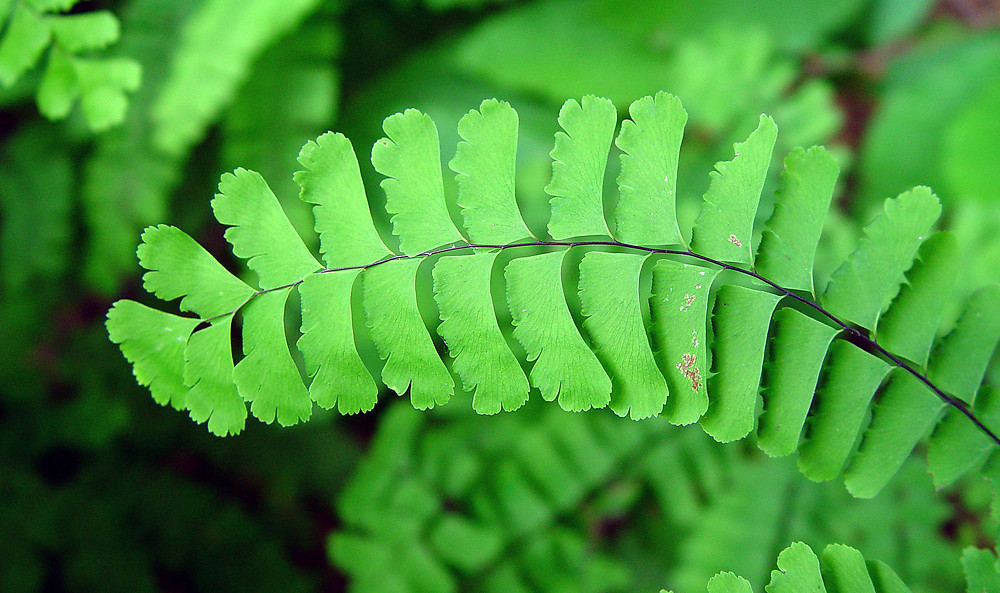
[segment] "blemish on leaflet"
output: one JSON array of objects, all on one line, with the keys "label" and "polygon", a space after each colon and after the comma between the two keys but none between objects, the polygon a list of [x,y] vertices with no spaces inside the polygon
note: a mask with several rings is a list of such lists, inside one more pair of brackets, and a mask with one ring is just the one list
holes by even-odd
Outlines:
[{"label": "blemish on leaflet", "polygon": [[692,390],[696,392],[700,390],[702,380],[700,374],[700,369],[696,366],[697,360],[696,354],[682,354],[682,362],[678,363],[676,366],[691,383]]}]

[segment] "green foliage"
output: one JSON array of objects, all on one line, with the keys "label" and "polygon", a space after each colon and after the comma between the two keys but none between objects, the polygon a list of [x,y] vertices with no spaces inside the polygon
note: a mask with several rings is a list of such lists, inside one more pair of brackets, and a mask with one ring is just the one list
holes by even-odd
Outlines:
[{"label": "green foliage", "polygon": [[[147,225],[163,220],[171,210],[171,199],[177,187],[195,167],[184,165],[191,151],[222,115],[223,161],[250,166],[270,176],[289,179],[280,189],[287,192],[295,167],[294,152],[305,138],[325,130],[333,112],[334,68],[330,62],[336,50],[335,27],[326,10],[316,10],[314,1],[293,6],[279,6],[272,2],[207,3],[184,0],[139,0],[129,3],[122,15],[123,27],[132,34],[124,37],[120,50],[140,59],[145,77],[123,125],[100,137],[85,166],[82,198],[89,239],[85,265],[88,284],[101,293],[112,293],[120,287],[123,276],[131,266],[135,236]],[[289,29],[315,11],[317,16],[304,22],[294,39],[282,39]],[[287,210],[302,231],[305,206]],[[246,80],[251,68],[258,69],[261,76]],[[276,89],[288,94],[284,100],[274,94]],[[267,11],[282,13],[273,19]],[[262,131],[265,124],[271,128],[271,133]],[[242,15],[232,22],[232,14]]]},{"label": "green foliage", "polygon": [[[307,202],[315,203],[321,252],[341,267],[322,267],[297,236],[262,177],[242,169],[224,177],[212,206],[235,252],[258,275],[257,289],[247,289],[174,227],[158,227],[139,250],[148,289],[165,301],[182,296],[182,311],[216,300],[195,319],[166,314],[158,321],[137,304],[120,300],[108,315],[110,336],[136,365],[140,384],[164,383],[163,369],[173,369],[169,385],[196,387],[205,373],[185,370],[196,357],[219,352],[219,369],[233,364],[225,345],[191,347],[198,322],[229,324],[242,309],[242,358],[232,369],[234,387],[259,420],[287,425],[309,418],[312,401],[350,413],[372,408],[374,389],[365,372],[352,313],[352,286],[360,279],[371,339],[384,359],[383,383],[424,409],[452,396],[451,380],[427,333],[416,301],[420,262],[433,258],[433,291],[441,322],[436,329],[450,352],[451,366],[480,414],[518,409],[528,398],[530,384],[570,410],[608,405],[617,415],[640,419],[664,413],[675,425],[697,421],[719,442],[735,441],[757,430],[762,449],[776,454],[800,450],[799,469],[813,480],[833,480],[846,469],[849,489],[865,497],[878,492],[951,403],[953,416],[971,404],[1000,334],[998,286],[986,286],[969,304],[962,322],[939,344],[929,366],[908,366],[850,324],[855,323],[879,336],[879,317],[888,309],[890,343],[906,343],[902,354],[922,362],[930,349],[946,291],[930,281],[941,273],[936,247],[949,244],[947,235],[929,237],[941,206],[927,188],[917,188],[885,203],[885,213],[868,225],[859,247],[832,276],[818,304],[752,270],[752,224],[777,130],[766,116],[747,141],[736,145],[734,161],[718,164],[693,233],[693,252],[619,243],[605,222],[601,186],[615,121],[609,101],[589,97],[565,103],[553,152],[551,240],[516,243],[524,229],[510,187],[513,110],[491,99],[462,119],[463,145],[455,159],[462,210],[480,243],[466,241],[450,215],[443,187],[436,127],[426,115],[412,109],[385,119],[387,137],[374,143],[372,163],[386,178],[382,183],[401,253],[387,249],[374,228],[349,142],[331,133],[304,148],[299,158],[307,170],[295,176]],[[777,208],[761,250],[774,246],[770,267],[811,288],[809,257],[819,239],[818,205],[829,204],[831,165],[816,152],[793,152]],[[539,368],[526,376],[507,338],[491,289],[506,249],[535,250],[506,264],[506,293],[516,339]],[[298,341],[311,381],[307,391],[289,350],[283,322],[287,296],[298,287],[302,292],[302,338]],[[583,249],[578,281],[583,331],[566,312],[563,268],[566,251]],[[660,104],[674,128],[684,124],[673,98],[664,94],[639,100],[633,113]],[[232,412],[231,389],[216,404],[232,422],[209,427],[220,435],[242,431],[243,416]],[[680,132],[662,125],[645,139],[655,145],[674,142]],[[629,229],[628,217],[645,217],[627,200],[615,219]],[[484,214],[490,206],[499,213],[501,231],[490,230]],[[652,299],[643,295],[642,272],[652,266]],[[678,225],[663,201],[658,216],[669,229]],[[764,421],[757,421],[764,360]],[[207,394],[195,418],[212,417]],[[918,381],[928,377],[944,391],[932,393]],[[627,167],[618,181],[624,184],[639,174]],[[803,224],[792,224],[788,212],[803,211]],[[548,282],[543,299],[535,298],[537,282]],[[896,305],[893,301],[907,277],[911,281]],[[720,267],[732,275],[711,282]],[[159,397],[182,408],[179,396]],[[577,380],[581,368],[596,382]],[[547,272],[549,280],[534,279],[529,273]],[[922,245],[923,262],[910,271]],[[932,302],[917,314],[914,303]],[[777,335],[767,357],[769,333]],[[669,255],[694,260],[683,265]]]},{"label": "green foliage", "polygon": [[153,144],[168,154],[184,154],[201,137],[209,123],[214,120],[220,108],[230,101],[257,55],[273,41],[294,26],[317,5],[316,0],[294,0],[290,2],[279,2],[272,0],[255,0],[250,2],[227,0],[211,0],[201,4],[185,23],[171,65],[171,73],[152,108]]},{"label": "green foliage", "polygon": [[[1000,471],[994,444],[960,410],[967,406],[988,426],[1000,426],[995,289],[980,289],[1000,278],[1000,210],[996,206],[997,15],[982,3],[862,0],[691,3],[680,0],[423,0],[291,2],[0,0],[0,56],[28,65],[12,85],[0,84],[0,437],[0,591],[376,590],[699,591],[721,570],[712,587],[765,591],[778,551],[797,541],[818,552],[838,541],[889,564],[915,593],[967,590],[996,589],[997,502],[989,509]],[[440,191],[450,252],[368,265],[401,254],[367,150],[384,135],[383,116],[415,107],[434,122],[439,159],[408,159],[393,204]],[[222,171],[240,167],[261,173],[301,241],[241,241],[273,279],[285,272],[271,261],[284,250],[313,269],[296,285],[259,294],[258,276],[227,251],[206,203]],[[916,185],[932,186],[945,206],[936,230],[862,252],[882,258],[853,272],[855,285],[869,286],[864,270],[884,270],[868,294],[847,292],[843,312],[866,316],[868,328],[843,329],[795,296],[826,305],[828,280],[863,240],[862,226],[885,213],[883,201]],[[708,190],[727,203],[719,187],[757,187],[733,202],[751,239],[719,244],[728,266],[752,271],[792,292],[791,297],[743,273],[680,254],[648,254],[647,248],[687,251]],[[555,115],[566,97],[576,97],[583,114],[569,115],[553,189],[561,201],[578,198],[595,236],[571,235],[568,240],[613,240],[639,247],[536,245],[549,239]],[[89,109],[104,100],[73,98],[72,77],[114,73],[66,65],[132,60],[143,68],[139,89],[109,94],[107,116],[125,115],[121,124],[94,134]],[[744,142],[763,112],[781,132],[743,180],[730,177],[746,165]],[[144,226],[143,237],[147,288],[171,302],[163,309],[139,291],[133,249]],[[108,342],[104,313],[118,297],[141,301],[116,307],[124,348]],[[258,416],[311,421],[286,431],[246,421],[252,409]],[[946,388],[949,405],[890,357]],[[660,413],[640,423],[596,409],[610,406],[625,414]],[[729,440],[749,428],[745,443],[720,447],[705,431]],[[518,413],[476,417],[473,411],[511,408],[527,396]],[[51,123],[35,104],[72,115]],[[800,477],[799,463],[811,476],[844,478],[818,484]],[[600,166],[575,167],[572,156],[591,155]],[[537,244],[473,250],[464,244]],[[869,384],[853,398],[843,396],[851,383]],[[701,227],[696,252],[711,251]],[[589,105],[596,94],[618,106]]]},{"label": "green foliage", "polygon": [[90,128],[94,131],[101,131],[121,123],[127,108],[127,93],[135,92],[140,83],[141,69],[134,60],[123,58],[95,57],[88,54],[107,48],[117,41],[120,33],[118,20],[107,10],[64,15],[79,1],[49,2],[45,0],[25,0],[0,2],[0,29],[4,30],[0,43],[0,84],[9,87],[15,83],[42,58],[43,53],[48,50],[46,65],[37,92],[37,102],[40,112],[50,119],[65,119],[77,101]]},{"label": "green foliage", "polygon": [[[777,569],[772,572],[771,580],[765,589],[770,593],[794,593],[838,591],[910,593],[910,590],[888,566],[878,561],[867,563],[859,551],[846,545],[833,544],[823,550],[821,561],[807,544],[796,542],[781,552],[777,559]],[[730,572],[716,574],[708,583],[708,593],[754,593],[749,581]]]}]

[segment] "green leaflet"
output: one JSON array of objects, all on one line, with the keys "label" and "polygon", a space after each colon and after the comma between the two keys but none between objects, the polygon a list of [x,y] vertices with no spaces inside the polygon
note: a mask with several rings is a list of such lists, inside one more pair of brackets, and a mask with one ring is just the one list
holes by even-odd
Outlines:
[{"label": "green leaflet", "polygon": [[714,375],[708,380],[708,391],[712,394],[707,411],[700,421],[704,430],[719,442],[729,442],[743,438],[753,429],[761,373],[770,317],[780,298],[776,295],[733,285],[724,285],[717,292],[713,316],[715,348],[713,362]]},{"label": "green leaflet", "polygon": [[907,280],[891,307],[880,321],[878,327],[879,343],[889,351],[913,361],[922,367],[926,366],[928,357],[945,308],[950,299],[958,276],[954,269],[955,262],[960,260],[959,246],[953,233],[941,232],[933,235],[920,247],[918,260],[913,269],[906,274]]},{"label": "green leaflet", "polygon": [[[870,427],[865,434],[860,450],[845,475],[845,485],[854,496],[866,498],[874,496],[888,483],[919,441],[939,419],[945,403],[911,375],[896,370],[874,408]],[[951,233],[937,233],[920,246],[920,259],[907,276],[908,281],[879,324],[881,344],[895,353],[925,365],[946,303],[950,297],[956,276],[951,268],[958,255],[958,245]],[[950,350],[952,337],[947,337],[938,352]]]},{"label": "green leaflet", "polygon": [[137,63],[127,59],[96,59],[70,58],[56,60],[53,53],[38,92],[37,101],[40,112],[51,119],[59,119],[68,115],[74,101],[79,97],[81,110],[91,129],[97,133],[118,124],[124,119],[127,108],[127,94],[137,90],[141,81],[141,70]]},{"label": "green leaflet", "polygon": [[771,571],[771,580],[767,587],[768,593],[793,593],[808,592],[825,593],[819,559],[807,544],[800,542],[795,542],[780,553],[777,559],[777,570]]},{"label": "green leaflet", "polygon": [[972,295],[955,328],[935,354],[928,371],[930,379],[946,392],[968,403],[973,403],[977,389],[981,382],[1000,336],[1000,284],[993,284],[982,288]]},{"label": "green leaflet", "polygon": [[684,243],[676,218],[676,188],[679,151],[687,116],[679,99],[661,91],[654,97],[644,97],[633,102],[629,108],[630,119],[624,120],[615,145],[624,152],[621,156],[621,172],[617,179],[620,195],[615,211],[616,238],[622,242],[647,245],[676,245]]},{"label": "green leaflet", "polygon": [[559,404],[564,410],[579,411],[606,406],[610,400],[611,380],[575,325],[566,302],[562,281],[562,267],[567,251],[512,259],[505,269],[507,299],[515,328],[513,334],[525,349],[528,361],[535,361],[530,373],[531,384],[539,390],[546,402],[558,398]]},{"label": "green leaflet", "polygon": [[376,170],[387,177],[380,183],[387,197],[386,208],[392,216],[393,231],[400,239],[401,252],[410,255],[415,255],[443,245],[464,240],[452,222],[445,203],[440,158],[440,148],[436,126],[428,116],[412,108],[386,118],[382,126],[388,137],[377,140],[372,150],[372,162]]},{"label": "green leaflet", "polygon": [[374,226],[356,156],[349,140],[341,134],[327,133],[304,145],[297,159],[305,169],[295,174],[295,180],[301,187],[301,199],[314,205],[315,228],[320,238],[320,250],[327,266],[331,268],[366,265],[391,255]]},{"label": "green leaflet", "polygon": [[244,428],[247,415],[246,405],[240,396],[233,381],[233,365],[231,339],[232,315],[220,319],[208,327],[192,334],[184,351],[184,382],[190,389],[185,400],[192,419],[202,424],[207,420],[209,431],[219,436],[239,434]]},{"label": "green leaflet", "polygon": [[420,259],[411,259],[385,264],[368,269],[363,273],[364,306],[371,337],[381,357],[386,360],[382,373],[382,382],[401,396],[409,390],[412,404],[418,409],[427,409],[447,402],[454,392],[454,382],[437,353],[418,311],[415,288],[416,274]]},{"label": "green leaflet", "polygon": [[445,257],[438,260],[433,269],[435,299],[439,306],[441,321],[437,331],[444,339],[454,360],[454,369],[462,379],[466,390],[474,392],[473,407],[479,413],[494,414],[502,410],[515,410],[527,401],[529,388],[528,381],[516,358],[510,350],[498,326],[489,288],[492,270],[497,252],[466,256]]},{"label": "green leaflet", "polygon": [[808,151],[797,147],[786,157],[779,187],[777,191],[774,212],[766,224],[757,253],[756,271],[785,288],[807,291],[815,295],[812,270],[815,254],[832,197],[839,170],[837,163],[824,147],[812,147]]},{"label": "green leaflet", "polygon": [[991,551],[969,547],[964,550],[961,560],[968,584],[967,592],[971,593],[980,592],[992,592],[1000,590],[1000,572],[997,568],[997,558]]},{"label": "green leaflet", "polygon": [[[974,426],[963,415],[956,413],[947,415],[936,428],[930,440],[927,457],[929,469],[938,488],[948,486],[971,469],[978,466],[996,450],[995,444]],[[977,397],[974,409],[978,417],[990,427],[1000,426],[1000,392],[994,387],[984,387]]]},{"label": "green leaflet", "polygon": [[853,496],[860,498],[870,498],[876,495],[895,475],[918,442],[925,436],[929,428],[937,422],[945,405],[939,398],[911,375],[897,368],[892,374],[889,382],[881,394],[874,408],[870,427],[866,430],[861,446],[844,476],[845,484]]},{"label": "green leaflet", "polygon": [[76,53],[101,49],[117,41],[119,37],[120,29],[118,21],[110,12],[101,11],[68,15],[47,18],[54,40],[67,52]]},{"label": "green leaflet", "polygon": [[761,192],[770,162],[777,131],[774,121],[770,117],[762,115],[757,128],[746,141],[734,145],[735,158],[731,161],[716,163],[716,171],[711,172],[711,181],[709,189],[704,196],[704,203],[693,228],[691,247],[693,251],[721,261],[753,264],[752,247],[753,225]]},{"label": "green leaflet", "polygon": [[336,405],[341,414],[351,414],[370,411],[376,403],[378,390],[371,376],[363,364],[355,344],[353,322],[351,311],[351,293],[360,270],[309,275],[299,287],[302,304],[302,335],[296,344],[304,356],[306,372],[313,379],[308,389],[311,399],[328,410]]},{"label": "green leaflet", "polygon": [[653,324],[653,342],[656,346],[661,367],[664,371],[671,396],[668,400],[664,413],[672,424],[689,424],[697,421],[709,406],[706,382],[709,375],[708,365],[706,320],[712,283],[720,271],[663,259],[653,267],[653,285],[650,307]]},{"label": "green leaflet", "polygon": [[894,296],[922,241],[929,235],[931,227],[940,215],[941,207],[936,197],[926,187],[918,187],[893,199],[886,200],[883,214],[865,227],[865,235],[856,251],[834,272],[822,298],[822,303],[829,311],[843,320],[855,323],[870,330],[875,330],[879,316]]},{"label": "green leaflet", "polygon": [[188,390],[183,381],[184,345],[199,321],[162,312],[131,301],[122,300],[115,303],[109,311],[106,324],[111,341],[119,345],[126,359],[131,363],[138,383],[149,388],[154,400],[161,405],[169,404],[176,409],[183,409]]},{"label": "green leaflet", "polygon": [[281,426],[288,426],[310,418],[312,403],[289,352],[284,329],[284,307],[290,288],[259,294],[243,308],[243,348],[244,358],[234,367],[233,378],[240,396],[251,404],[251,413],[262,422],[270,424],[276,419]]},{"label": "green leaflet", "polygon": [[833,544],[824,549],[822,556],[823,572],[824,578],[834,592],[871,593],[876,593],[875,587],[868,571],[863,557],[858,550],[839,544]]},{"label": "green leaflet", "polygon": [[[929,371],[930,379],[951,395],[972,404],[975,412],[981,411],[994,422],[989,426],[997,427],[996,400],[988,398],[981,403],[975,395],[1000,336],[1000,285],[990,285],[973,294],[966,309],[952,331],[935,352]],[[928,465],[937,486],[948,485],[978,461],[984,450],[992,450],[995,445],[956,411],[949,411],[931,438],[928,453]],[[953,453],[964,452],[979,452],[978,454],[953,456]]]},{"label": "green leaflet", "polygon": [[233,247],[233,253],[239,257],[247,260],[248,267],[257,273],[260,288],[264,290],[276,288],[296,282],[321,267],[302,242],[283,212],[276,198],[260,175],[244,169],[237,169],[234,173],[224,175],[219,185],[219,193],[212,201],[212,208],[219,222],[231,227],[225,233],[225,238]]},{"label": "green leaflet", "polygon": [[837,329],[807,316],[793,308],[782,308],[774,315],[775,335],[771,343],[771,359],[767,367],[768,382],[763,395],[764,405],[757,431],[758,445],[764,452],[773,457],[791,454],[798,448],[801,433],[815,393],[826,352],[837,333]]},{"label": "green leaflet", "polygon": [[891,368],[887,363],[843,340],[836,340],[830,349],[825,382],[816,393],[816,409],[809,423],[805,443],[801,446],[798,464],[803,474],[815,481],[831,480],[840,473],[863,427],[862,423],[872,397]]},{"label": "green leaflet", "polygon": [[144,230],[138,252],[140,265],[148,270],[143,276],[143,285],[146,290],[164,301],[169,301],[181,297],[180,311],[190,311],[205,319],[235,311],[253,295],[254,290],[234,276],[192,238],[176,227],[160,225]]},{"label": "green leaflet", "polygon": [[585,255],[580,265],[580,296],[585,327],[595,346],[598,356],[611,374],[613,384],[610,407],[616,414],[637,420],[659,414],[667,398],[668,390],[664,377],[656,365],[643,322],[639,297],[639,275],[646,256],[592,251]]},{"label": "green leaflet", "polygon": [[609,152],[617,121],[617,112],[613,104],[606,99],[586,95],[579,103],[572,99],[565,102],[560,111],[558,121],[563,130],[555,134],[555,144],[550,154],[553,160],[551,181],[544,190],[551,196],[551,216],[548,226],[549,234],[557,240],[580,236],[595,235],[611,236],[603,211],[604,176]]},{"label": "green leaflet", "polygon": [[444,516],[437,524],[430,535],[430,541],[442,558],[465,574],[480,570],[500,554],[504,542],[496,530],[476,524],[460,516],[450,514]]},{"label": "green leaflet", "polygon": [[20,78],[37,60],[49,43],[51,34],[50,27],[36,15],[23,3],[19,2],[15,6],[10,19],[7,23],[0,46],[0,84],[10,86]]},{"label": "green leaflet", "polygon": [[753,593],[752,587],[749,581],[730,572],[721,572],[711,578],[708,583],[707,587],[708,593]]},{"label": "green leaflet", "polygon": [[478,111],[472,110],[459,121],[458,131],[463,140],[458,145],[456,155],[448,165],[457,174],[458,194],[457,204],[462,208],[463,221],[472,241],[485,244],[504,244],[531,237],[518,208],[515,196],[515,164],[518,122],[517,112],[507,103],[493,99],[483,101]]}]

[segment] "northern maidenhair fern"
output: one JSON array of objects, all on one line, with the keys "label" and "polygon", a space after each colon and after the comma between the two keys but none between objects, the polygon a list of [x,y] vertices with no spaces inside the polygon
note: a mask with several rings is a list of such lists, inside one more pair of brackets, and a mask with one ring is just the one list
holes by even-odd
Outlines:
[{"label": "northern maidenhair fern", "polygon": [[[447,402],[456,390],[455,374],[481,414],[519,408],[533,388],[568,411],[608,406],[619,415],[638,419],[663,414],[674,424],[698,423],[718,441],[734,441],[756,430],[761,449],[774,456],[800,451],[799,468],[813,480],[833,479],[847,466],[846,483],[857,496],[876,494],[930,428],[940,426],[931,439],[931,465],[940,483],[951,481],[992,453],[998,441],[982,420],[993,415],[992,397],[975,397],[1000,333],[1000,286],[986,286],[973,297],[952,333],[933,345],[949,297],[949,270],[956,248],[949,234],[932,232],[941,208],[931,191],[919,187],[885,203],[884,213],[866,228],[866,236],[820,294],[814,282],[813,261],[838,169],[824,148],[797,149],[787,157],[774,211],[755,250],[754,221],[777,130],[768,116],[714,173],[687,248],[675,215],[677,163],[686,115],[676,97],[662,93],[633,102],[616,138],[617,109],[607,100],[589,96],[563,105],[553,151],[549,237],[534,237],[521,217],[513,188],[518,115],[505,102],[487,100],[458,124],[462,141],[450,166],[456,173],[463,225],[454,224],[445,195],[437,130],[429,117],[413,109],[389,117],[372,153],[399,248],[391,248],[375,229],[353,148],[343,135],[328,133],[303,147],[297,180],[304,201],[313,204],[322,263],[304,246],[260,174],[240,169],[223,177],[212,206],[235,252],[257,276],[256,287],[236,278],[184,232],[166,225],[146,229],[139,251],[146,289],[165,301],[180,298],[181,317],[122,300],[109,311],[108,330],[158,402],[186,410],[217,435],[242,431],[247,411],[263,421],[290,425],[309,418],[313,403],[348,414],[372,409],[380,390],[357,348],[366,332],[354,322],[352,298],[361,302],[370,341],[384,361],[380,382],[424,409]],[[417,306],[418,269],[424,260],[432,261],[433,291],[450,360],[443,361]],[[309,379],[307,388],[289,350],[284,322],[286,301],[294,289],[301,299],[301,335],[297,342]],[[612,141],[623,151],[618,200],[610,217],[604,211],[604,172]],[[238,312],[242,319],[242,359],[232,359],[231,325]],[[582,329],[566,295],[576,276]],[[501,281],[512,323],[492,297]],[[526,359],[520,360],[504,332],[510,328]],[[974,449],[973,463],[946,453]],[[652,276],[648,302],[642,288],[644,273]]]}]

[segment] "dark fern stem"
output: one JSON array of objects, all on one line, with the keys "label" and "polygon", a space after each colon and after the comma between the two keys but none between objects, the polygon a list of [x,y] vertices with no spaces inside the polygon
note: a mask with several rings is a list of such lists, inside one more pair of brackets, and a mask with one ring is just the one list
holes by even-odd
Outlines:
[{"label": "dark fern stem", "polygon": [[[771,287],[781,294],[796,300],[827,318],[840,327],[845,338],[867,351],[876,353],[911,375],[926,386],[947,405],[958,410],[997,445],[1000,446],[1000,437],[980,420],[964,401],[948,394],[938,387],[925,375],[885,349],[866,333],[835,316],[819,304],[788,289],[753,271],[736,266],[687,250],[666,249],[636,245],[610,240],[582,240],[578,241],[537,241],[503,244],[475,244],[467,243],[440,248],[412,255],[398,254],[364,265],[320,269],[315,273],[328,273],[351,270],[367,269],[397,260],[421,258],[457,251],[472,249],[491,249],[502,250],[521,247],[564,247],[569,248],[585,246],[624,248],[654,254],[676,255],[693,258],[755,279]],[[261,294],[292,288],[303,282],[299,281],[255,292],[240,308]],[[205,322],[235,314],[238,309],[204,320]]]}]

